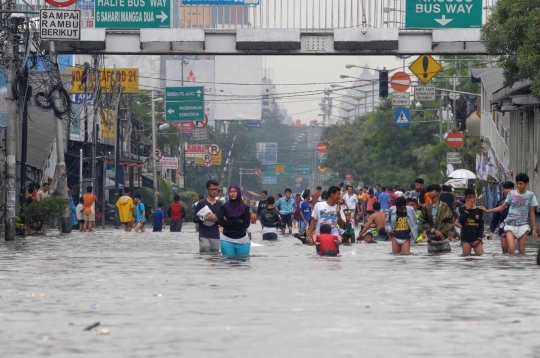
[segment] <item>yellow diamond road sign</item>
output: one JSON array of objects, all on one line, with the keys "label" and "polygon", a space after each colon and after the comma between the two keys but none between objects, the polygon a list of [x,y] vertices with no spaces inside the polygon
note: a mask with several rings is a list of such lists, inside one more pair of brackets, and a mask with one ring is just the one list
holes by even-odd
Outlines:
[{"label": "yellow diamond road sign", "polygon": [[420,55],[408,68],[417,76],[419,80],[426,84],[442,69],[442,66],[435,60],[430,56],[428,55]]}]

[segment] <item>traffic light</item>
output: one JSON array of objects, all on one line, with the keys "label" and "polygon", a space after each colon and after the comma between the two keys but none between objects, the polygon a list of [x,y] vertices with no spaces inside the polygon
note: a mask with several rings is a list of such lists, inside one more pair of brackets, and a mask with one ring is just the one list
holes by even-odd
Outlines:
[{"label": "traffic light", "polygon": [[389,82],[388,77],[388,71],[386,70],[380,70],[379,73],[379,97],[384,98],[388,97],[389,92],[388,87]]}]

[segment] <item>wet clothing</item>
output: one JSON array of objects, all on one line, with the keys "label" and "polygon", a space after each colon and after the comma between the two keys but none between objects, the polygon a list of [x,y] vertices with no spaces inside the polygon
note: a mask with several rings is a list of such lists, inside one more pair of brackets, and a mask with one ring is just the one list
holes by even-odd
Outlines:
[{"label": "wet clothing", "polygon": [[247,235],[247,229],[250,225],[250,212],[249,207],[246,206],[243,213],[239,216],[231,216],[227,213],[227,209],[225,206],[221,206],[218,215],[218,221],[219,225],[223,227],[223,236],[229,239],[236,240],[244,239]]},{"label": "wet clothing", "polygon": [[257,215],[260,219],[261,213],[262,211],[268,207],[268,205],[267,200],[263,200],[261,199],[258,204],[257,211]]},{"label": "wet clothing", "polygon": [[[420,220],[422,228],[427,232],[428,242],[432,240],[439,241],[448,237],[448,234],[453,225],[453,216],[452,212],[446,203],[440,202],[434,207],[432,202],[428,202],[422,207]],[[436,230],[442,232],[443,238],[436,237],[434,231]]]},{"label": "wet clothing", "polygon": [[417,231],[416,226],[416,218],[415,214],[414,209],[410,207],[406,207],[407,210],[404,212],[398,211],[395,206],[390,208],[389,214],[387,217],[387,230],[392,229],[393,231],[392,235],[397,241],[401,246],[406,240],[410,240],[411,244],[415,242],[417,237],[416,233]]},{"label": "wet clothing", "polygon": [[331,232],[333,235],[337,235],[337,220],[338,220],[336,211],[337,207],[336,205],[331,206],[326,203],[328,202],[318,202],[314,207],[312,214],[313,219],[317,220],[316,229],[316,235],[319,235],[320,231],[320,227],[324,224],[330,225],[332,230]]},{"label": "wet clothing", "polygon": [[70,224],[71,226],[75,226],[79,224],[77,218],[76,207],[71,194],[68,197],[70,201]]},{"label": "wet clothing", "polygon": [[386,191],[385,193],[381,193],[378,197],[379,201],[381,205],[381,211],[386,210],[388,210],[390,207],[389,203],[390,193],[389,195]]},{"label": "wet clothing", "polygon": [[153,231],[162,231],[163,227],[164,214],[163,210],[158,208],[158,209],[154,211],[153,216]]},{"label": "wet clothing", "polygon": [[336,249],[336,244],[333,240],[338,240],[338,236],[329,234],[320,234],[316,236],[316,240],[319,245],[319,253],[322,257],[322,255],[327,255],[328,251],[334,251],[334,257],[335,255],[337,250]]},{"label": "wet clothing", "polygon": [[83,214],[87,215],[94,214],[93,211],[92,207],[94,203],[95,197],[96,196],[92,193],[88,193],[83,195],[83,203],[84,207]]},{"label": "wet clothing", "polygon": [[452,211],[453,213],[454,211],[454,197],[451,193],[445,192],[444,192],[440,194],[440,201],[445,202]]},{"label": "wet clothing", "polygon": [[[146,219],[145,214],[146,208],[144,203],[140,202],[138,203],[136,207],[136,219],[137,223],[146,223]],[[144,212],[144,216],[143,214]]]},{"label": "wet clothing", "polygon": [[[491,214],[491,219],[489,231],[493,233],[498,229],[498,235],[500,236],[504,234],[504,220],[506,219],[508,212],[509,208],[507,207],[501,212],[499,212]],[[502,198],[497,202],[496,207],[498,207],[502,205],[506,200],[506,198]]]},{"label": "wet clothing", "polygon": [[461,233],[461,242],[466,242],[470,243],[483,238],[484,234],[484,226],[483,211],[477,208],[472,208],[468,210],[464,208],[461,212],[459,217],[459,221],[462,226]]},{"label": "wet clothing", "polygon": [[221,251],[224,256],[245,256],[249,255],[250,251],[250,243],[248,242],[243,244],[239,244],[230,242],[223,240],[221,240]]},{"label": "wet clothing", "polygon": [[296,203],[295,199],[293,198],[286,199],[286,197],[282,197],[276,202],[275,207],[279,210],[282,215],[292,214],[295,210],[297,204]]},{"label": "wet clothing", "polygon": [[366,211],[369,212],[374,212],[373,205],[377,200],[377,196],[373,195],[375,196],[371,197],[368,195],[365,201],[366,203]]},{"label": "wet clothing", "polygon": [[505,221],[505,225],[516,226],[520,226],[527,225],[528,221],[529,211],[530,207],[534,207],[539,206],[535,194],[532,192],[527,190],[525,194],[521,194],[516,190],[512,190],[507,196],[505,201],[509,207],[508,214]]},{"label": "wet clothing", "polygon": [[[306,221],[307,221],[308,223],[311,218],[311,206],[309,202],[303,201],[300,205],[300,209],[301,213]],[[303,220],[300,221],[303,222]]]},{"label": "wet clothing", "polygon": [[171,223],[173,221],[179,221],[181,222],[186,216],[186,211],[182,204],[178,203],[174,202],[176,203],[171,204],[168,210],[167,211],[167,217],[168,215],[171,219]]},{"label": "wet clothing", "polygon": [[121,223],[129,223],[133,221],[133,212],[134,204],[133,200],[130,196],[126,195],[124,195],[117,200],[116,205],[118,211],[119,219]]},{"label": "wet clothing", "polygon": [[[199,224],[199,239],[203,238],[208,239],[215,239],[220,240],[220,235],[218,225],[218,223],[213,223],[205,222],[196,215],[194,215],[193,223]],[[220,210],[223,205],[220,201],[216,201],[213,205],[208,202],[206,198],[196,203],[194,208],[195,214],[199,212],[203,207],[207,206],[214,215],[219,216]],[[219,243],[218,245],[218,253],[219,251]],[[248,213],[249,215],[249,208]]]},{"label": "wet clothing", "polygon": [[[266,208],[261,211],[260,216],[260,221],[263,227],[263,234],[265,233],[264,229],[267,228],[272,228],[273,230],[274,231],[266,231],[269,232],[276,232],[275,230],[280,226],[281,220],[279,213],[275,208],[270,209]],[[274,224],[277,222],[279,224]]]}]

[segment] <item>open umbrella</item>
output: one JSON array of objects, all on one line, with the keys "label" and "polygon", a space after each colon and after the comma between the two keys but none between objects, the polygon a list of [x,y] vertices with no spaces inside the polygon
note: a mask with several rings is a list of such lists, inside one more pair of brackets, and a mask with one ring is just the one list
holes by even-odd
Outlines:
[{"label": "open umbrella", "polygon": [[476,174],[468,170],[464,169],[458,169],[451,173],[448,177],[454,179],[476,179]]}]

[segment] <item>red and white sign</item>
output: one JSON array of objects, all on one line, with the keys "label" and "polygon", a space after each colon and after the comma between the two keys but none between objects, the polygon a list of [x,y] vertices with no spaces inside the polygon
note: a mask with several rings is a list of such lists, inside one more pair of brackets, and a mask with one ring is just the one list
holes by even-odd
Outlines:
[{"label": "red and white sign", "polygon": [[163,170],[165,170],[169,169],[176,170],[178,169],[178,158],[176,157],[162,157],[160,161],[161,166]]},{"label": "red and white sign", "polygon": [[391,87],[397,92],[404,92],[408,90],[411,84],[411,79],[410,77],[407,73],[399,71],[401,72],[396,72],[391,78],[390,83],[391,81]]},{"label": "red and white sign", "polygon": [[208,168],[212,166],[213,165],[212,156],[209,154],[205,154],[203,158],[204,166]]},{"label": "red and white sign", "polygon": [[192,122],[195,127],[198,128],[205,128],[208,123],[208,117],[206,114],[205,117],[204,121],[194,121]]},{"label": "red and white sign", "polygon": [[155,160],[159,162],[162,158],[162,153],[160,149],[158,148],[156,148],[155,151]]},{"label": "red and white sign", "polygon": [[203,158],[206,153],[206,145],[202,144],[203,145],[195,144],[187,144],[186,142],[186,152],[185,154],[186,158]]},{"label": "red and white sign", "polygon": [[327,150],[326,145],[324,142],[319,142],[317,146],[317,149],[318,153],[326,153]]},{"label": "red and white sign", "polygon": [[462,146],[464,143],[464,137],[462,133],[460,132],[449,132],[447,136],[446,141],[449,146],[453,148],[457,148]]},{"label": "red and white sign", "polygon": [[78,0],[45,0],[46,3],[52,6],[57,7],[68,7],[73,5],[77,3]]},{"label": "red and white sign", "polygon": [[190,133],[192,132],[193,124],[192,122],[180,122],[177,124],[177,128],[179,132],[186,133]]},{"label": "red and white sign", "polygon": [[214,155],[215,155],[219,154],[221,150],[219,145],[216,143],[212,143],[208,145],[208,150],[209,154]]}]

